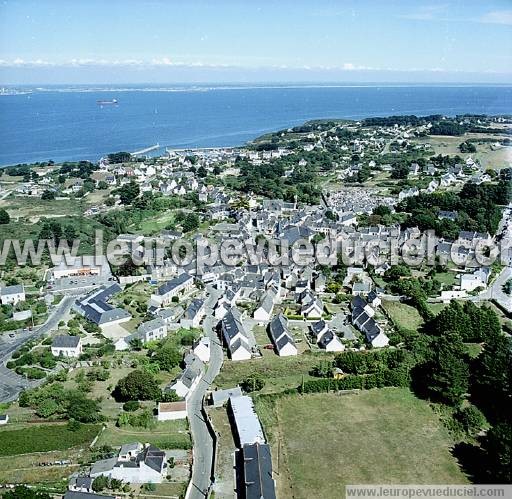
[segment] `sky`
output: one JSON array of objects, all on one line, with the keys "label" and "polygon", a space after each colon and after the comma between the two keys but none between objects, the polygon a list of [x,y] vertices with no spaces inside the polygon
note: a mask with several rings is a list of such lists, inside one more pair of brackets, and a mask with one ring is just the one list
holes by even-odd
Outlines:
[{"label": "sky", "polygon": [[420,82],[512,83],[512,0],[463,0],[434,2],[417,0],[337,0],[209,0],[1,0],[0,5],[0,84],[46,84],[228,82],[256,83],[261,82]]}]

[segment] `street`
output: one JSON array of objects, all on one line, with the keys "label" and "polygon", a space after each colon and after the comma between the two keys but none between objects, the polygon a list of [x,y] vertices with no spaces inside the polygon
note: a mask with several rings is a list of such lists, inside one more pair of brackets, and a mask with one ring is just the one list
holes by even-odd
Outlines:
[{"label": "street", "polygon": [[14,339],[9,338],[7,333],[0,337],[0,402],[8,402],[16,399],[22,390],[35,385],[41,381],[30,381],[10,370],[5,367],[5,363],[11,358],[12,353],[28,341],[42,336],[57,328],[58,324],[62,317],[68,313],[75,299],[73,296],[65,296],[50,314],[46,322],[42,325],[33,329],[32,331],[24,331],[17,333]]},{"label": "street", "polygon": [[217,337],[214,327],[216,320],[213,316],[209,314],[204,318],[203,329],[206,335],[210,336],[211,342],[211,346],[210,361],[206,372],[187,402],[187,409],[193,443],[193,462],[190,493],[189,498],[196,499],[207,497],[210,480],[211,469],[213,457],[213,442],[203,415],[201,411],[204,397],[211,384],[220,371],[223,361],[223,351],[222,346]]}]

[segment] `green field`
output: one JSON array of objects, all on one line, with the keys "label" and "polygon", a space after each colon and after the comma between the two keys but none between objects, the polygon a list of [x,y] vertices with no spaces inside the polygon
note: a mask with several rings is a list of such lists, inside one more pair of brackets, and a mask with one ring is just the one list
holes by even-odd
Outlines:
[{"label": "green field", "polygon": [[261,358],[238,362],[224,362],[220,373],[215,380],[215,385],[221,388],[226,388],[235,386],[248,377],[254,375],[262,377],[265,381],[265,385],[262,391],[264,393],[278,392],[288,388],[295,388],[299,386],[303,376],[307,381],[311,369],[323,360],[332,360],[335,355],[324,352],[316,354],[310,353],[306,353],[299,356],[285,357],[280,357],[268,350],[268,355],[266,354]]},{"label": "green field", "polygon": [[0,456],[9,456],[28,453],[39,452],[44,452],[58,450],[63,450],[82,445],[89,445],[98,433],[100,428],[100,425],[81,425],[77,431],[69,431],[65,425],[61,424],[50,424],[48,425],[30,425],[24,428],[11,430],[7,428],[0,431]]},{"label": "green field", "polygon": [[257,398],[256,408],[272,447],[272,456],[277,479],[278,496],[300,499],[313,497],[344,498],[343,486],[347,484],[377,484],[381,483],[398,484],[447,484],[468,483],[467,479],[450,453],[450,448],[453,443],[446,429],[427,403],[416,398],[407,388],[385,388],[350,394],[313,394],[305,396],[292,395],[279,398],[274,402],[267,397]]},{"label": "green field", "polygon": [[135,442],[150,443],[162,449],[190,449],[192,445],[186,420],[158,422],[154,428],[150,429],[127,427],[119,428],[114,426],[110,426],[103,431],[97,441],[96,446],[108,445],[113,446],[120,446],[127,443]]},{"label": "green field", "polygon": [[424,323],[423,319],[415,308],[407,304],[395,301],[383,301],[382,305],[389,315],[394,323],[399,327],[401,327],[415,331]]}]

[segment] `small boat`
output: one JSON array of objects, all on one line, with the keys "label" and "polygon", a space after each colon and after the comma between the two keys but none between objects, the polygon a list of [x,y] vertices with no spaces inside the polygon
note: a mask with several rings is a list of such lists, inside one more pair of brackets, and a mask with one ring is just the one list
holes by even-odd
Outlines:
[{"label": "small boat", "polygon": [[97,104],[100,105],[116,105],[118,104],[118,100],[117,99],[114,99],[110,100],[97,100]]}]

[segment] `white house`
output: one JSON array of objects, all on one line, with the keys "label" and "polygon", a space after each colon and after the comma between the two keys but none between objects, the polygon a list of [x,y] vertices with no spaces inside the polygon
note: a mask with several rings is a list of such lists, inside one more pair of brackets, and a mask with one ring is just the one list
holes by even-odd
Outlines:
[{"label": "white house", "polygon": [[151,294],[151,302],[158,306],[164,306],[169,304],[172,300],[172,298],[176,296],[180,293],[186,293],[192,289],[194,282],[193,277],[186,273],[183,273],[159,287],[156,294]]},{"label": "white house", "polygon": [[134,443],[123,445],[117,457],[98,461],[94,463],[89,474],[92,479],[102,475],[110,478],[115,478],[130,483],[162,483],[164,476],[164,472],[167,466],[165,452],[149,444]]},{"label": "white house", "polygon": [[60,357],[70,357],[75,358],[79,357],[82,352],[82,347],[81,338],[78,336],[63,335],[59,335],[54,338],[51,347],[51,352],[53,356]]},{"label": "white house", "polygon": [[478,288],[486,288],[490,273],[490,269],[483,267],[478,269],[474,272],[470,274],[461,274],[460,279],[460,290],[469,292],[473,291]]},{"label": "white house", "polygon": [[333,331],[330,329],[323,334],[318,342],[319,347],[324,349],[328,352],[340,352],[345,350],[345,346],[341,342],[337,336]]},{"label": "white house", "polygon": [[164,421],[182,419],[187,419],[187,409],[185,401],[179,401],[175,402],[158,402],[157,421]]},{"label": "white house", "polygon": [[268,293],[266,293],[263,298],[261,302],[259,307],[255,310],[253,316],[255,320],[262,321],[268,321],[272,314],[274,303],[272,296]]},{"label": "white house", "polygon": [[288,330],[288,319],[281,313],[275,317],[269,324],[269,333],[279,356],[290,356],[297,355],[298,352],[293,339]]},{"label": "white house", "polygon": [[210,338],[205,336],[196,341],[193,346],[193,352],[201,361],[205,363],[209,362],[210,358]]},{"label": "white house", "polygon": [[174,382],[169,385],[169,390],[174,390],[179,397],[187,399],[193,391],[199,382],[201,378],[201,372],[191,367],[187,367]]},{"label": "white house", "polygon": [[194,299],[189,305],[180,321],[181,326],[187,328],[197,328],[200,324],[205,312],[205,300],[199,299]]},{"label": "white house", "polygon": [[232,307],[223,318],[221,322],[221,329],[224,340],[230,354],[231,359],[235,361],[242,360],[249,360],[252,356],[252,348],[241,319],[241,313],[236,307]]},{"label": "white house", "polygon": [[23,285],[14,285],[10,286],[6,286],[1,288],[0,293],[0,301],[2,305],[10,304],[15,305],[20,302],[22,302],[26,299]]}]

